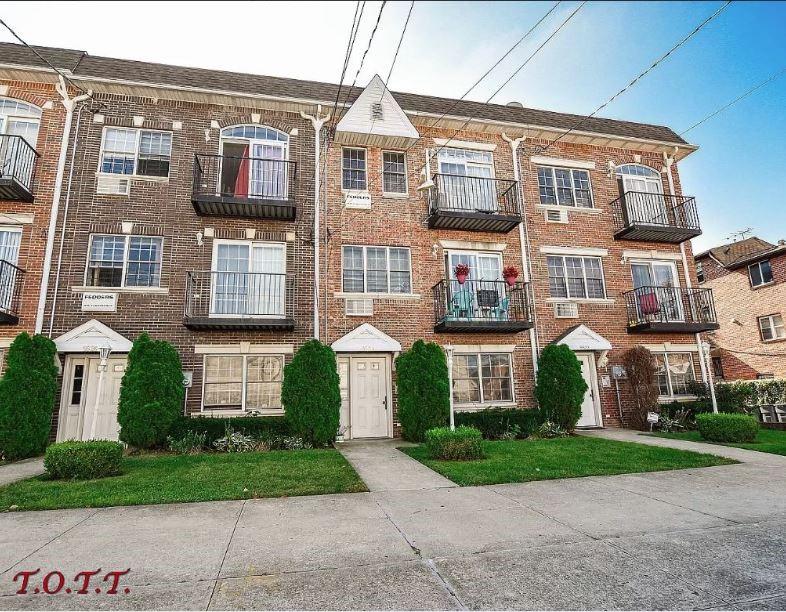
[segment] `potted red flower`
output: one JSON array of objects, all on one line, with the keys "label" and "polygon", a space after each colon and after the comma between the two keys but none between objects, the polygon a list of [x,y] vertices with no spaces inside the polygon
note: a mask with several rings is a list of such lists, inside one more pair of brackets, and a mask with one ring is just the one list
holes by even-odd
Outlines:
[{"label": "potted red flower", "polygon": [[470,270],[467,264],[460,263],[455,266],[454,270],[454,274],[456,279],[460,284],[464,284],[469,274]]},{"label": "potted red flower", "polygon": [[509,286],[513,287],[514,286],[519,275],[519,271],[516,267],[511,265],[504,268],[502,272],[503,277]]}]

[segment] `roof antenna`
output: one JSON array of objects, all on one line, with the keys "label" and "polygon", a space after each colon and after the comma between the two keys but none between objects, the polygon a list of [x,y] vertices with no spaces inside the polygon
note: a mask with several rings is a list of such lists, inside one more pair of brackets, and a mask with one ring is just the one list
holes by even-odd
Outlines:
[{"label": "roof antenna", "polygon": [[749,227],[745,229],[735,232],[733,232],[726,237],[726,240],[731,240],[734,242],[747,239],[747,234],[753,233],[753,228]]}]

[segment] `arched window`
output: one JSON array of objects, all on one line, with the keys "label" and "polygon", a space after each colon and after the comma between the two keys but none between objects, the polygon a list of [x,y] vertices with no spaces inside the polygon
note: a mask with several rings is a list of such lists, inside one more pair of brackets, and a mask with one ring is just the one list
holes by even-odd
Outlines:
[{"label": "arched window", "polygon": [[23,137],[35,149],[40,124],[40,120],[42,112],[38,107],[20,100],[9,98],[0,98],[0,134],[14,135]]},{"label": "arched window", "polygon": [[627,164],[616,167],[617,176],[634,176],[654,178],[660,181],[660,175],[657,171],[650,167],[638,164]]},{"label": "arched window", "polygon": [[629,222],[634,222],[652,224],[667,224],[668,218],[665,199],[663,193],[663,185],[660,173],[654,169],[640,164],[626,164],[616,167],[616,174],[620,180],[628,218]]},{"label": "arched window", "polygon": [[287,199],[289,169],[288,156],[289,135],[284,132],[265,126],[253,125],[236,125],[221,129],[221,193],[230,193],[237,197],[257,197],[271,199]]}]

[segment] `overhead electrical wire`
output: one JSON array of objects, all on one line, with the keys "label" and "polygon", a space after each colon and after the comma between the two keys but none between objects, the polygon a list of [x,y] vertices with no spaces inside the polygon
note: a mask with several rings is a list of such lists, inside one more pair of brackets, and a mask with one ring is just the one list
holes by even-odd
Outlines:
[{"label": "overhead electrical wire", "polygon": [[[361,5],[361,1],[357,0],[351,28],[348,40],[342,69],[331,116],[335,117],[336,112],[344,79],[348,65],[360,21],[358,18],[358,12]],[[361,7],[365,8],[365,2],[363,2]],[[362,19],[362,8],[360,14],[360,19]]]}]

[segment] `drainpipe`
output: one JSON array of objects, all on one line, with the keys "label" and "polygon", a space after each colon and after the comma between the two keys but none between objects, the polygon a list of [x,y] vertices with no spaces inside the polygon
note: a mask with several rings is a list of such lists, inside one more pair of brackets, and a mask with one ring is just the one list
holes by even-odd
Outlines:
[{"label": "drainpipe", "polygon": [[522,216],[522,221],[518,226],[524,283],[528,283],[532,300],[531,309],[531,315],[533,319],[533,327],[529,330],[533,369],[535,376],[537,376],[539,352],[536,325],[537,320],[534,299],[535,294],[533,285],[531,283],[532,276],[530,250],[528,234],[525,227],[526,223],[526,206],[518,156],[518,147],[525,138],[524,136],[513,140],[503,132],[502,137],[511,147],[513,162],[514,177],[517,182],[520,196]]},{"label": "drainpipe", "polygon": [[[714,382],[710,373],[711,364],[705,361],[709,352],[705,352],[700,333],[695,333],[695,339],[699,354],[699,362],[703,380],[707,383],[710,391],[713,412],[718,413],[717,403],[714,386]],[[676,196],[676,192],[671,167],[674,162],[674,157],[664,153],[664,163],[666,170],[670,194],[672,197]],[[692,289],[692,284],[685,246],[684,242],[680,242],[680,251],[686,285],[688,289]]]},{"label": "drainpipe", "polygon": [[313,298],[314,302],[313,325],[313,335],[318,341],[320,337],[319,324],[319,278],[320,256],[320,144],[321,130],[324,123],[330,118],[330,114],[324,117],[319,117],[322,109],[322,105],[317,105],[317,112],[315,116],[309,115],[301,111],[300,114],[302,118],[310,120],[315,132],[315,142],[314,151],[315,163],[314,186],[314,225],[313,229],[314,251],[314,277]]},{"label": "drainpipe", "polygon": [[67,154],[74,109],[77,104],[91,97],[92,92],[71,98],[68,94],[67,88],[64,78],[60,76],[56,89],[62,98],[62,102],[66,110],[66,116],[61,141],[58,163],[55,176],[54,190],[46,242],[35,327],[35,333],[38,334],[42,331],[52,257],[54,246],[57,219],[62,188]]}]

